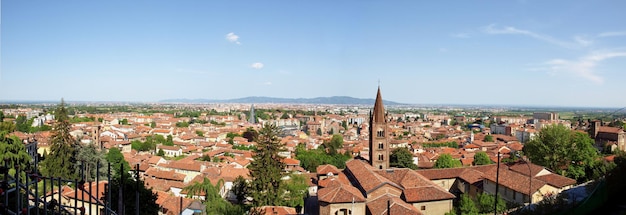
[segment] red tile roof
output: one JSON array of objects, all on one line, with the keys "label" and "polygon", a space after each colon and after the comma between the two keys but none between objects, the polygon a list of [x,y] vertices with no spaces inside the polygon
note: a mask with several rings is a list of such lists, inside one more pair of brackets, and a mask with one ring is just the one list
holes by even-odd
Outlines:
[{"label": "red tile roof", "polygon": [[[378,198],[367,203],[366,205],[368,214],[377,215],[395,214],[410,215],[419,215],[423,214],[416,209],[416,208],[397,197],[389,195],[383,195]],[[389,212],[388,210],[389,205]]]},{"label": "red tile roof", "polygon": [[330,183],[330,187],[323,188],[318,190],[318,197],[319,201],[330,203],[337,203],[360,202],[365,202],[365,198],[361,192],[356,188],[350,185],[345,185],[337,181],[336,183]]}]

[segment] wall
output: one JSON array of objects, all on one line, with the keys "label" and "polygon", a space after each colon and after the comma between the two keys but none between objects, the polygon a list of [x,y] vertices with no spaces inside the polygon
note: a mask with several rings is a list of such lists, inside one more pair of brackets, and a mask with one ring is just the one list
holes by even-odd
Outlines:
[{"label": "wall", "polygon": [[[443,215],[448,212],[450,212],[453,208],[453,204],[452,200],[443,200],[441,201],[423,202],[417,203],[413,203],[413,206],[419,211],[425,215]],[[424,209],[426,210],[421,210]]]}]

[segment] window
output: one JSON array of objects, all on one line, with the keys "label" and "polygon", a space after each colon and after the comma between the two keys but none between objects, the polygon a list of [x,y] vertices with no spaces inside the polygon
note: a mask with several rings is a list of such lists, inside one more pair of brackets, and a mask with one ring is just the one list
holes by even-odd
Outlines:
[{"label": "window", "polygon": [[381,142],[379,142],[378,147],[379,149],[383,149],[384,148],[384,144]]},{"label": "window", "polygon": [[383,158],[384,158],[382,154],[379,154],[378,156],[378,160],[383,160]]},{"label": "window", "polygon": [[377,137],[384,137],[384,130],[378,130],[377,133]]},{"label": "window", "polygon": [[422,205],[424,206],[421,206],[421,210],[426,210],[426,206]]},{"label": "window", "polygon": [[348,215],[352,214],[350,210],[346,209],[342,209],[338,210],[335,214],[336,215]]}]

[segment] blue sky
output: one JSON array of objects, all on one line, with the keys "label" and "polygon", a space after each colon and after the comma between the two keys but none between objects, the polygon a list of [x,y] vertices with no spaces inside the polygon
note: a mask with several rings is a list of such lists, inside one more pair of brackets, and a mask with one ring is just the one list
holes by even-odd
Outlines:
[{"label": "blue sky", "polygon": [[0,100],[58,100],[62,97],[70,101],[155,101],[172,98],[197,98],[224,99],[254,96],[301,98],[342,95],[363,98],[374,98],[379,79],[384,99],[400,102],[418,104],[483,104],[615,107],[626,107],[626,12],[626,1],[315,1],[29,1],[3,0],[1,7],[1,47]]}]

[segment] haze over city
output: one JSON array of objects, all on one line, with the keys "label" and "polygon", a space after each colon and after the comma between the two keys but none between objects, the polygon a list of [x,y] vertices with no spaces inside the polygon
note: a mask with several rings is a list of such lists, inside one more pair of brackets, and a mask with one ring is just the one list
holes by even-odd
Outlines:
[{"label": "haze over city", "polygon": [[379,81],[386,100],[411,104],[478,104],[613,107],[626,107],[624,93],[626,48],[625,1],[521,1],[498,2],[346,1],[336,2],[230,1],[2,1],[0,100],[58,100],[62,97],[69,101],[125,101],[148,102],[177,98],[229,99],[250,96],[264,96],[290,98],[308,98],[326,96],[349,96],[359,98],[372,98]]}]

